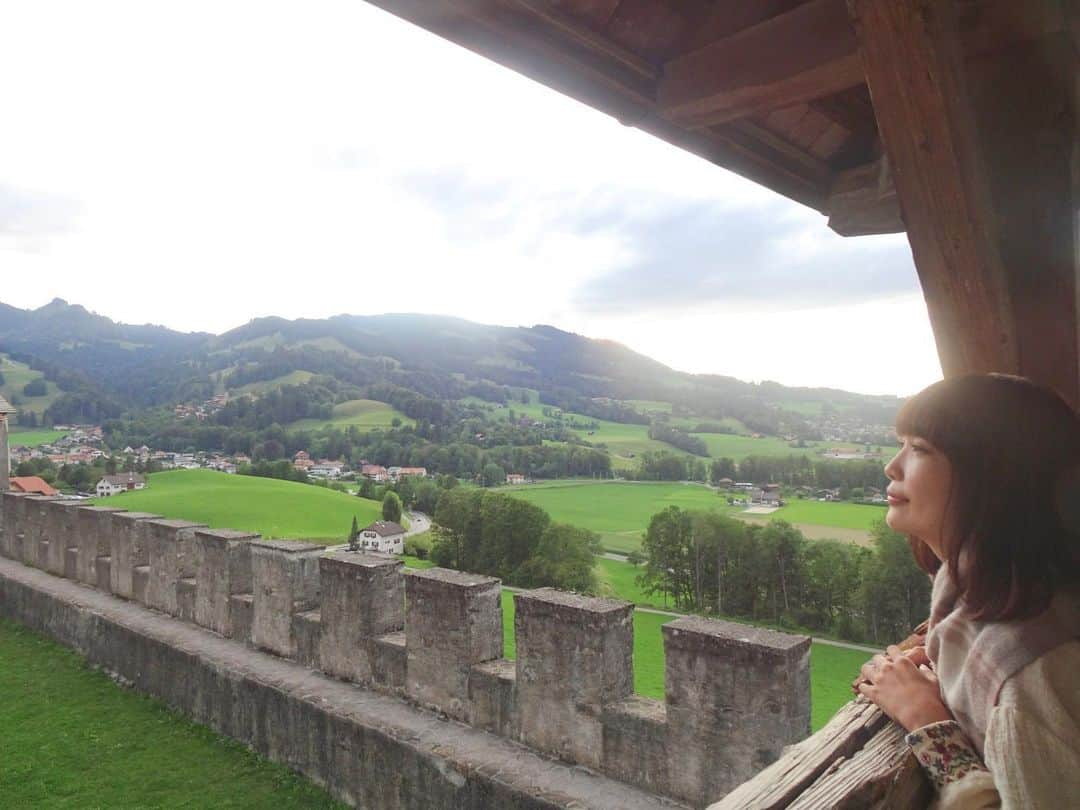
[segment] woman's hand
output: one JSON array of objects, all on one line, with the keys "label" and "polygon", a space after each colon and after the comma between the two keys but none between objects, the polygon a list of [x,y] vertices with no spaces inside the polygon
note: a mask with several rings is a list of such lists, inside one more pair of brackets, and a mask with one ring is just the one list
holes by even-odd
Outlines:
[{"label": "woman's hand", "polygon": [[897,646],[890,646],[885,655],[876,655],[862,667],[858,690],[909,732],[926,725],[953,718],[941,699],[937,678],[928,668],[919,666],[916,661],[922,658],[912,649],[907,656]]}]

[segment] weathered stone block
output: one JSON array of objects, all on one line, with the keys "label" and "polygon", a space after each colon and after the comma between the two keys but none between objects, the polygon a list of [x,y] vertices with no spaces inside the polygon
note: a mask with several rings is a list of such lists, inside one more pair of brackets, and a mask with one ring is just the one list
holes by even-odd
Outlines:
[{"label": "weathered stone block", "polygon": [[292,618],[297,613],[318,608],[320,599],[319,560],[326,546],[296,541],[255,541],[250,544],[252,564],[253,592],[253,615],[251,633],[252,642],[257,646],[286,657],[295,657],[297,650]]},{"label": "weathered stone block", "polygon": [[391,692],[404,692],[406,677],[407,656],[406,639],[404,631],[397,631],[377,638],[374,642],[374,666],[373,679],[375,684]]},{"label": "weathered stone block", "polygon": [[516,663],[503,658],[472,666],[468,684],[471,709],[471,723],[476,727],[510,738],[517,738],[519,731],[516,698]]},{"label": "weathered stone block", "polygon": [[249,644],[251,643],[251,632],[253,620],[254,600],[253,594],[235,594],[229,598],[230,610],[231,638]]},{"label": "weathered stone block", "polygon": [[44,569],[47,562],[47,546],[41,547],[48,542],[48,518],[46,513],[47,505],[57,499],[50,496],[28,495],[20,502],[23,506],[21,517],[24,529],[23,561],[27,564]]},{"label": "weathered stone block", "polygon": [[65,552],[64,577],[73,580],[77,580],[78,547],[68,547]]},{"label": "weathered stone block", "polygon": [[231,607],[230,596],[252,592],[252,571],[250,543],[260,538],[257,534],[228,530],[201,529],[195,532],[195,564],[198,587],[195,606],[195,622],[228,637],[232,636]]},{"label": "weathered stone block", "polygon": [[[65,575],[65,559],[67,551],[77,536],[76,517],[81,505],[78,501],[62,500],[53,500],[42,503],[44,522],[44,535],[40,557],[42,568],[60,577]],[[47,548],[43,545],[47,542]]]},{"label": "weathered stone block", "polygon": [[546,588],[515,595],[515,634],[517,646],[517,689],[522,741],[566,760],[599,768],[603,751],[602,710],[608,704],[620,701],[632,694],[633,604],[628,602],[580,596]]},{"label": "weathered stone block", "polygon": [[76,517],[76,545],[79,549],[77,565],[77,580],[93,587],[97,582],[97,574],[96,561],[99,556],[112,556],[111,537],[113,526],[110,515],[125,512],[118,507],[81,506]]},{"label": "weathered stone block", "polygon": [[146,566],[137,566],[133,569],[132,576],[133,600],[138,602],[143,605],[147,605],[147,593],[150,576],[150,569],[148,565]]},{"label": "weathered stone block", "polygon": [[0,554],[10,559],[22,560],[22,536],[23,530],[20,520],[21,507],[19,501],[25,498],[25,494],[3,491],[0,495]]},{"label": "weathered stone block", "polygon": [[107,556],[100,556],[95,560],[96,578],[95,587],[104,592],[109,592],[111,582],[110,578],[111,566],[111,558]]},{"label": "weathered stone block", "polygon": [[701,805],[716,800],[778,758],[783,748],[810,734],[809,638],[730,622],[686,617],[663,626],[665,650],[665,682],[668,729],[669,773],[673,795]]},{"label": "weathered stone block", "polygon": [[406,631],[407,649],[406,692],[410,698],[455,718],[468,721],[468,680],[472,665],[502,657],[503,642],[500,581],[496,578],[439,568],[408,571],[406,575]]},{"label": "weathered stone block", "polygon": [[373,554],[340,552],[321,556],[320,563],[322,632],[319,652],[321,669],[329,675],[369,685],[374,679],[374,640],[378,637],[401,629],[404,625],[404,587],[401,560]]},{"label": "weathered stone block", "polygon": [[298,613],[293,616],[293,634],[296,640],[296,662],[314,669],[319,669],[319,655],[320,641],[323,631],[323,627],[320,612],[318,609]]},{"label": "weathered stone block", "polygon": [[194,576],[194,535],[196,530],[205,528],[205,524],[173,519],[156,519],[144,521],[141,528],[146,534],[150,572],[146,593],[146,605],[174,616],[179,614],[179,605],[177,599],[177,586],[180,580]]},{"label": "weathered stone block", "polygon": [[666,708],[662,702],[633,695],[620,702],[606,706],[603,713],[603,772],[624,781],[663,795],[669,791]]},{"label": "weathered stone block", "polygon": [[196,593],[197,587],[195,578],[183,578],[177,584],[177,601],[178,611],[176,615],[182,620],[194,623]]},{"label": "weathered stone block", "polygon": [[[134,583],[134,568],[149,565],[149,554],[146,528],[142,525],[145,521],[160,519],[161,515],[145,512],[134,512],[115,511],[100,513],[100,517],[94,518],[106,533],[109,547],[108,555],[111,559],[110,576],[110,589],[113,594],[130,600],[135,598]],[[88,511],[85,522],[89,523],[94,514]]]}]

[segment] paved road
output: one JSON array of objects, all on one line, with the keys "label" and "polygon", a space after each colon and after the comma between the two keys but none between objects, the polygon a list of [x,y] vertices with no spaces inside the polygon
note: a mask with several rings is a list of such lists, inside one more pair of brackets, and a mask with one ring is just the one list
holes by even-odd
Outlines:
[{"label": "paved road", "polygon": [[426,514],[414,511],[408,514],[410,525],[406,532],[406,536],[411,536],[429,530],[431,527],[430,519]]}]

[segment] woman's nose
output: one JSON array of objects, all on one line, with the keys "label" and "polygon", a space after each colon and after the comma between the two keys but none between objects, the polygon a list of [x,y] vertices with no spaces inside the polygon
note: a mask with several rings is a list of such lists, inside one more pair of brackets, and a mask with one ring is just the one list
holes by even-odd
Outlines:
[{"label": "woman's nose", "polygon": [[901,476],[901,468],[899,461],[901,453],[898,452],[884,467],[884,474],[892,481],[899,480]]}]

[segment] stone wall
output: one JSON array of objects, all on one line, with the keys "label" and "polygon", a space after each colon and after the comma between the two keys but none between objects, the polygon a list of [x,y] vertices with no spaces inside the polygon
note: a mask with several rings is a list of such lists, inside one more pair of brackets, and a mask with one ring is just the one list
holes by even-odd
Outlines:
[{"label": "stone wall", "polygon": [[[263,541],[254,535],[44,498],[7,493],[0,495],[0,555],[94,587],[96,599],[201,633],[255,661],[289,661],[321,682],[347,682],[354,691],[500,745],[531,751],[559,773],[589,773],[622,790],[620,802],[592,804],[548,795],[546,806],[632,807],[631,797],[668,796],[659,806],[706,806],[779,757],[783,748],[809,734],[809,639],[726,622],[684,617],[664,626],[666,700],[651,700],[632,694],[633,605],[543,589],[515,594],[516,661],[504,660],[499,580],[445,569],[404,570],[399,560],[380,555],[334,551],[295,541]],[[325,741],[325,725],[352,721],[282,703],[279,716],[256,712],[239,725],[216,712],[236,712],[236,687],[208,679],[197,698],[173,700],[167,687],[147,686],[198,718],[335,788],[334,771],[345,756],[351,769],[399,798],[384,804],[364,803],[354,787],[336,792],[363,807],[526,807],[496,797],[476,803],[404,802],[402,771],[369,741],[343,751]],[[35,612],[35,597],[23,595],[16,602],[0,599],[0,610],[86,651],[100,642],[54,633],[55,621]],[[127,630],[113,628],[101,664],[137,682],[125,670],[130,660],[156,667],[145,646],[124,650]],[[296,727],[300,714],[323,729],[301,758],[293,750],[299,742],[279,736],[316,733]],[[170,660],[179,654],[157,645],[153,653]],[[186,668],[204,666],[185,652]],[[46,599],[41,610],[61,610]]]}]

